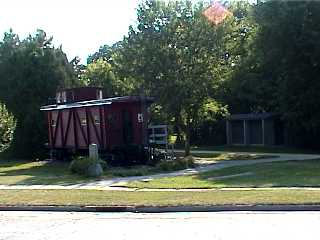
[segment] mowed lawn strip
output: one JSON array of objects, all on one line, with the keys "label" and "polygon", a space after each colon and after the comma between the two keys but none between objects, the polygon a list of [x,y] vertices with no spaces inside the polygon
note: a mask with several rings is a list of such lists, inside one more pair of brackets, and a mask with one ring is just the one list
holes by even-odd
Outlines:
[{"label": "mowed lawn strip", "polygon": [[308,187],[320,187],[320,159],[315,160],[294,161],[263,163],[225,168],[218,170],[214,170],[193,175],[162,178],[146,181],[136,181],[120,185],[135,188],[165,189],[169,188],[180,189],[190,189],[237,187]]},{"label": "mowed lawn strip", "polygon": [[230,190],[221,190],[201,192],[134,192],[112,191],[86,190],[0,190],[0,205],[5,206],[24,205],[29,206],[46,205],[50,206],[54,205],[63,206],[84,206],[88,205],[105,206],[172,206],[195,205],[224,205],[273,204],[320,204],[320,191],[314,190],[285,190],[250,190],[246,191]]}]

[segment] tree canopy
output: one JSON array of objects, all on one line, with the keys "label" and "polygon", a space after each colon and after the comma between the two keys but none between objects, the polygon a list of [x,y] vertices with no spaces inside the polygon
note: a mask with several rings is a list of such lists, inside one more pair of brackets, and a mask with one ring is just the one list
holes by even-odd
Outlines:
[{"label": "tree canopy", "polygon": [[14,135],[14,139],[11,150],[15,156],[35,156],[44,149],[43,145],[47,136],[45,121],[45,116],[39,110],[40,105],[47,103],[48,97],[55,96],[55,92],[58,86],[65,87],[72,86],[76,79],[72,66],[68,61],[66,56],[60,47],[56,49],[52,44],[52,38],[48,38],[43,30],[38,30],[35,35],[31,35],[25,39],[20,40],[17,34],[12,31],[5,33],[3,40],[0,44],[0,101],[4,103],[9,111],[12,113],[17,121],[17,125]]},{"label": "tree canopy", "polygon": [[0,100],[16,120],[16,129],[12,149],[15,155],[37,156],[47,136],[44,117],[39,111],[40,105],[47,103],[47,98],[53,96],[57,87],[90,86],[104,87],[104,96],[131,95],[153,96],[156,102],[152,107],[152,122],[172,124],[178,134],[185,137],[187,155],[195,132],[202,128],[203,136],[207,136],[208,129],[215,126],[223,130],[221,121],[229,113],[270,112],[279,113],[284,121],[288,134],[289,144],[308,147],[320,148],[319,144],[312,139],[320,137],[320,114],[318,100],[320,96],[319,68],[320,50],[318,39],[320,32],[320,3],[313,1],[258,1],[254,4],[243,1],[225,1],[222,6],[233,14],[217,24],[212,24],[202,13],[212,4],[208,2],[184,0],[170,1],[144,0],[137,9],[137,20],[135,25],[129,27],[128,34],[123,40],[111,45],[102,45],[97,52],[88,56],[87,64],[81,64],[80,59],[75,58],[69,62],[61,47],[52,46],[52,37],[47,37],[44,31],[39,30],[33,35],[21,40],[12,30],[5,33],[0,45]]}]

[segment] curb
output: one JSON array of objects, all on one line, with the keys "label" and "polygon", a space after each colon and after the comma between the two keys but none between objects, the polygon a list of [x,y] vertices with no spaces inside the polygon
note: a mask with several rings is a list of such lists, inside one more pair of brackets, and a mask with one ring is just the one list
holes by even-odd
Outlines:
[{"label": "curb", "polygon": [[122,212],[145,213],[159,213],[182,212],[229,212],[236,211],[253,211],[257,212],[262,211],[268,211],[272,212],[283,211],[320,211],[320,205],[226,205],[204,206],[165,206],[161,207],[145,206],[22,206],[18,206],[0,205],[0,211],[38,211],[61,212]]}]

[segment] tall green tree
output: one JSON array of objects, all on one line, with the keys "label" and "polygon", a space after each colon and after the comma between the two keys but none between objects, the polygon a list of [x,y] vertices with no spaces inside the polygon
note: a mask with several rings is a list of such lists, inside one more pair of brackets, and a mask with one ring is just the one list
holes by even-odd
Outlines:
[{"label": "tall green tree", "polygon": [[81,76],[82,81],[88,86],[102,87],[104,92],[104,97],[112,97],[114,96],[125,95],[131,92],[132,86],[128,81],[124,81],[115,74],[114,69],[112,65],[102,58],[100,58],[87,65],[86,68]]},{"label": "tall green tree", "polygon": [[291,144],[296,144],[300,146],[320,148],[316,140],[320,135],[320,111],[318,102],[320,97],[319,67],[320,51],[318,41],[320,34],[320,28],[318,24],[320,17],[320,3],[315,1],[262,1],[251,8],[256,26],[255,35],[250,44],[250,48],[246,50],[247,54],[239,66],[233,77],[232,84],[232,90],[234,98],[230,106],[238,111],[274,111],[282,114],[287,126],[287,132],[291,134],[290,138]]},{"label": "tall green tree", "polygon": [[143,94],[154,96],[168,120],[173,122],[185,135],[185,155],[190,154],[190,142],[191,130],[204,119],[204,114],[212,115],[225,113],[225,107],[216,101],[214,91],[219,81],[219,68],[224,55],[221,43],[224,26],[212,26],[203,15],[203,11],[208,4],[200,3],[194,4],[190,1],[177,1],[168,3],[161,1],[146,1],[140,5],[137,11],[137,17],[138,23],[136,27],[131,27],[128,38],[124,40],[122,52],[122,59],[127,72],[136,79],[140,90]]},{"label": "tall green tree", "polygon": [[56,49],[52,44],[52,38],[48,38],[43,30],[38,30],[35,35],[31,35],[24,40],[20,40],[18,36],[11,31],[5,33],[3,41],[0,44],[0,101],[6,104],[7,108],[14,116],[17,121],[17,124],[11,149],[14,156],[20,156],[31,157],[36,156],[43,151],[45,142],[47,137],[47,128],[45,122],[45,115],[39,111],[40,106],[47,103],[49,97],[54,96],[57,88],[72,86],[77,82],[72,66],[68,61],[66,56],[60,47]]}]

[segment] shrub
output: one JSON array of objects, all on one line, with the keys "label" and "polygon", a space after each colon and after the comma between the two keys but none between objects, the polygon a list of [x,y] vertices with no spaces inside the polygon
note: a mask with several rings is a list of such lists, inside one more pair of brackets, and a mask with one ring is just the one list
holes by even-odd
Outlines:
[{"label": "shrub", "polygon": [[[105,161],[92,159],[92,158],[80,156],[81,157],[76,157],[70,164],[69,168],[72,173],[74,173],[87,176],[99,176],[103,173],[104,172],[102,171],[107,169],[107,164]],[[96,173],[94,173],[95,168],[98,164],[98,168],[96,171]],[[101,167],[101,171],[100,169]]]},{"label": "shrub", "polygon": [[11,113],[9,113],[4,104],[0,103],[0,152],[8,148],[10,145],[12,141],[16,125],[16,121]]},{"label": "shrub", "polygon": [[163,160],[158,163],[157,166],[157,167],[163,171],[175,171],[189,168],[195,166],[194,159],[192,156],[187,156],[187,157],[180,159],[179,159],[172,161]]},{"label": "shrub", "polygon": [[106,171],[108,167],[107,162],[103,160],[99,160],[99,162],[103,170]]}]

